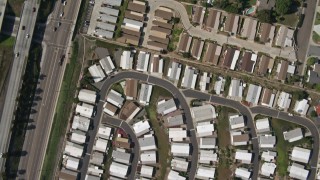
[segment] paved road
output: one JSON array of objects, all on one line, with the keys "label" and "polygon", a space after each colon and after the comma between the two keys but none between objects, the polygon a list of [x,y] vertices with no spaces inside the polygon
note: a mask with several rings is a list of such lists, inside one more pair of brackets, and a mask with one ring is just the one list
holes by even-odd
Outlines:
[{"label": "paved road", "polygon": [[[150,12],[151,14],[160,6],[168,7],[176,11],[180,16],[181,21],[184,27],[188,32],[191,36],[199,37],[202,39],[206,39],[216,41],[220,44],[224,44],[225,43],[233,45],[240,47],[245,47],[246,49],[250,49],[257,52],[263,52],[269,54],[273,57],[279,56],[285,58],[292,60],[296,60],[296,55],[292,48],[288,48],[278,49],[280,48],[267,47],[261,44],[252,42],[237,38],[232,37],[228,38],[228,37],[221,34],[218,34],[214,32],[209,32],[194,26],[190,23],[188,14],[184,6],[180,3],[176,1],[172,0],[149,0]],[[152,23],[148,23],[148,27],[145,29],[150,29],[149,25],[152,26]],[[147,38],[144,39],[147,40]]]},{"label": "paved road", "polygon": [[316,175],[316,168],[318,163],[319,151],[319,131],[317,127],[314,123],[314,122],[308,119],[302,117],[296,116],[288,116],[288,114],[280,111],[264,107],[258,106],[259,107],[255,107],[251,108],[251,112],[257,114],[261,114],[284,120],[301,125],[307,128],[311,133],[314,141],[310,160],[311,170],[311,172],[308,179],[312,180],[315,179]]},{"label": "paved road", "polygon": [[21,157],[19,167],[20,170],[25,170],[25,174],[20,175],[19,178],[28,179],[39,179],[41,172],[51,128],[57,100],[66,63],[62,66],[59,65],[59,61],[62,55],[66,53],[66,60],[68,56],[67,54],[71,40],[74,24],[70,24],[70,21],[75,22],[76,20],[80,4],[80,0],[74,0],[72,1],[68,1],[67,6],[62,6],[61,1],[57,1],[56,5],[51,17],[58,19],[61,12],[64,11],[64,16],[61,21],[61,27],[58,28],[56,32],[53,32],[53,28],[58,25],[56,21],[49,21],[46,30],[44,39],[45,43],[44,44],[41,62],[41,70],[40,74],[42,74],[43,78],[39,80],[38,86],[37,88],[42,90],[42,93],[39,95],[41,100],[34,100],[37,105],[34,108],[37,112],[29,117],[34,120],[30,125],[34,125],[35,129],[27,131],[23,148],[23,151],[28,152],[26,156]]},{"label": "paved road", "polygon": [[[4,153],[7,152],[8,144],[10,135],[10,131],[15,110],[16,106],[16,100],[20,87],[23,74],[25,70],[26,61],[28,56],[29,50],[31,43],[31,38],[33,35],[34,27],[36,22],[37,12],[33,12],[33,7],[36,7],[38,10],[37,0],[24,1],[24,5],[22,13],[20,26],[16,40],[14,49],[14,53],[19,53],[19,57],[15,57],[12,65],[11,72],[9,76],[9,81],[5,97],[5,101],[2,113],[0,125],[0,153]],[[0,167],[2,171],[4,164],[4,159],[0,158]],[[25,30],[22,30],[22,26],[25,26]],[[29,38],[25,38],[27,34],[29,34]]]},{"label": "paved road", "polygon": [[208,94],[199,91],[193,90],[184,90],[183,93],[186,97],[190,97],[200,99],[205,99],[213,103],[233,108],[237,110],[243,115],[246,120],[247,125],[250,129],[249,133],[252,138],[252,143],[253,147],[252,151],[254,155],[253,160],[253,174],[251,178],[254,179],[258,179],[259,167],[259,147],[256,130],[253,121],[253,117],[249,109],[241,104],[240,102],[229,99]]},{"label": "paved road", "polygon": [[[119,81],[127,78],[131,78],[139,80],[148,82],[149,83],[157,85],[166,89],[173,94],[173,95],[179,102],[181,107],[184,111],[187,120],[187,129],[190,130],[190,138],[191,144],[193,151],[190,153],[192,154],[191,158],[191,166],[189,172],[189,179],[194,179],[197,168],[198,162],[199,151],[198,148],[198,144],[195,131],[194,128],[191,114],[190,109],[183,95],[178,88],[174,86],[171,82],[144,74],[136,72],[120,72],[112,78],[105,81],[101,89],[101,93],[102,97],[104,97],[107,91],[112,84]],[[98,107],[97,117],[99,117],[99,112],[101,115],[101,103]],[[133,168],[132,173],[135,168],[136,170],[136,164],[135,166],[134,161],[132,165]],[[122,123],[123,128],[126,128],[124,123]],[[133,177],[135,176],[131,175],[129,175]],[[129,129],[128,130],[130,133]]]},{"label": "paved road", "polygon": [[297,57],[300,62],[307,62],[305,61],[307,54],[308,50],[312,32],[316,6],[317,6],[317,0],[305,0],[305,3],[307,3],[307,6],[305,10],[305,15],[302,26],[298,29],[296,42],[297,44],[298,51],[297,52]]}]

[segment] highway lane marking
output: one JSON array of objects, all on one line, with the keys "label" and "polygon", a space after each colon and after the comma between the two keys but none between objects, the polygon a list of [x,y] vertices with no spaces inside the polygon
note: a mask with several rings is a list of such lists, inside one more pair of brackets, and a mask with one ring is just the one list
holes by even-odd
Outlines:
[{"label": "highway lane marking", "polygon": [[[52,81],[53,73],[56,65],[55,61],[52,69],[51,75],[50,78],[51,76],[49,83],[49,89],[51,89],[50,86]],[[44,106],[47,100],[49,93],[47,93],[47,94],[44,101],[43,106]],[[54,61],[57,59],[58,53],[58,52],[54,52],[56,53],[56,55],[54,59],[53,57]]]}]

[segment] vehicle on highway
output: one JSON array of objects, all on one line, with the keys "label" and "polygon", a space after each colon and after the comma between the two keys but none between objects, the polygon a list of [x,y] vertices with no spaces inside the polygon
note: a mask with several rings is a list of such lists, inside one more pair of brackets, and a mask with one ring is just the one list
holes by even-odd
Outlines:
[{"label": "vehicle on highway", "polygon": [[63,11],[61,14],[60,12],[60,17],[63,17],[64,13]]},{"label": "vehicle on highway", "polygon": [[57,29],[57,27],[54,27],[53,29],[54,33]]},{"label": "vehicle on highway", "polygon": [[36,8],[34,6],[33,8],[33,12],[36,12]]},{"label": "vehicle on highway", "polygon": [[65,58],[65,55],[63,54],[60,59],[59,63],[60,67],[63,63]]},{"label": "vehicle on highway", "polygon": [[28,35],[27,33],[26,38],[29,38],[29,34]]},{"label": "vehicle on highway", "polygon": [[18,51],[15,55],[15,57],[19,57],[19,53]]},{"label": "vehicle on highway", "polygon": [[58,22],[58,27],[62,26],[61,25],[61,22]]},{"label": "vehicle on highway", "polygon": [[67,1],[65,1],[64,0],[63,5],[66,6]]},{"label": "vehicle on highway", "polygon": [[91,0],[89,3],[93,5],[95,4],[95,1]]},{"label": "vehicle on highway", "polygon": [[22,26],[22,30],[25,30],[25,26]]}]

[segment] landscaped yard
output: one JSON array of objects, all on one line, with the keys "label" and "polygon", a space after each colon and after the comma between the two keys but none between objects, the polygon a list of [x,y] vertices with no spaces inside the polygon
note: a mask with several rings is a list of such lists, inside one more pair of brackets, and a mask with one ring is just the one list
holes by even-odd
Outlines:
[{"label": "landscaped yard", "polygon": [[221,180],[227,179],[227,174],[230,178],[232,172],[230,169],[230,165],[232,164],[231,153],[232,155],[232,150],[230,147],[230,142],[229,123],[229,119],[228,117],[229,113],[234,113],[238,112],[234,109],[222,106],[219,106],[215,109],[217,109],[217,113],[219,114],[218,118],[217,127],[218,136],[219,156],[219,164],[217,169],[218,175],[218,179]]},{"label": "landscaped yard", "polygon": [[172,97],[172,94],[170,93],[166,90],[162,88],[157,86],[153,86],[153,89],[151,97],[151,101],[149,106],[146,106],[146,111],[150,120],[153,131],[154,129],[154,134],[157,140],[158,153],[159,157],[159,166],[156,171],[156,179],[165,179],[165,178],[167,167],[170,167],[171,158],[169,154],[170,146],[168,142],[169,142],[167,131],[165,126],[158,120],[156,111],[157,107],[156,108],[157,101],[160,96],[165,97]]},{"label": "landscaped yard", "polygon": [[320,13],[318,11],[316,17],[315,21],[315,25],[316,25],[320,24]]},{"label": "landscaped yard", "polygon": [[277,139],[276,149],[278,154],[276,159],[277,163],[277,171],[279,176],[284,177],[286,176],[289,163],[289,152],[293,147],[297,145],[307,147],[305,148],[311,147],[311,143],[310,139],[306,138],[304,138],[298,141],[291,143],[287,141],[285,141],[283,136],[283,132],[294,128],[299,126],[295,124],[287,122],[287,121],[276,119],[272,119],[271,121],[271,125]]},{"label": "landscaped yard", "polygon": [[119,38],[121,35],[121,26],[124,18],[125,12],[125,11],[127,8],[129,1],[130,0],[124,0],[122,7],[121,5],[119,9],[120,10],[120,14],[119,19],[117,24],[117,28],[115,32],[115,39]]},{"label": "landscaped yard", "polygon": [[319,44],[320,42],[320,35],[313,31],[312,38],[315,43]]},{"label": "landscaped yard", "polygon": [[174,51],[176,49],[177,45],[177,44],[179,41],[180,35],[183,31],[183,27],[182,29],[181,24],[175,24],[172,32],[172,36],[169,43],[168,48],[169,51]]},{"label": "landscaped yard", "polygon": [[287,14],[283,16],[283,20],[279,20],[278,23],[288,26],[292,27],[296,27],[299,20],[299,16],[298,16],[294,13],[292,14]]}]

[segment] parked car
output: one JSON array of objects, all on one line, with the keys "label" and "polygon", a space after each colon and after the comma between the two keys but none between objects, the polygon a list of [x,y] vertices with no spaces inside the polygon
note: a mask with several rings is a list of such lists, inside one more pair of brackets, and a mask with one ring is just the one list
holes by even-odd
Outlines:
[{"label": "parked car", "polygon": [[65,55],[63,54],[60,59],[59,63],[60,67],[63,63],[65,58]]}]

